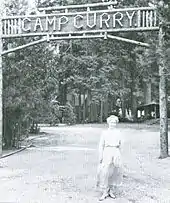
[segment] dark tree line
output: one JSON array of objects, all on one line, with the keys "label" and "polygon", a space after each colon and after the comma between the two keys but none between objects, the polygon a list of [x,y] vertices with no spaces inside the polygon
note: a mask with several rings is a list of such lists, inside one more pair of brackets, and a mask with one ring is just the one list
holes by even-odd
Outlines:
[{"label": "dark tree line", "polygon": [[[159,84],[158,77],[159,76],[157,58],[157,33],[134,33],[119,34],[120,36],[132,39],[150,43],[152,48],[148,49],[135,46],[127,43],[108,40],[95,39],[54,42],[41,44],[7,55],[3,58],[4,90],[3,98],[4,102],[3,110],[4,116],[4,142],[6,147],[16,146],[22,135],[27,135],[30,130],[33,130],[37,123],[46,122],[53,124],[61,122],[73,123],[98,122],[103,122],[109,114],[115,112],[119,114],[119,106],[122,110],[121,114],[122,118],[126,117],[127,112],[131,111],[131,118],[136,119],[136,106],[153,101],[159,102],[158,88]],[[12,1],[6,5],[10,11],[9,15],[22,14],[27,11],[27,6],[24,0],[20,0]],[[89,3],[94,3],[100,1],[78,1],[74,0],[70,1],[37,1],[37,6],[41,7],[50,6]],[[152,1],[146,1],[122,0],[119,7],[138,6],[148,6]],[[4,41],[4,47],[9,48],[9,44],[12,47],[27,43],[32,39],[24,38],[23,39],[7,40]],[[169,47],[170,37],[166,31],[165,42],[165,54],[167,65],[167,73],[169,70]],[[164,13],[164,19],[166,23],[169,19],[169,2],[164,1],[167,6],[158,5],[159,11]]]}]

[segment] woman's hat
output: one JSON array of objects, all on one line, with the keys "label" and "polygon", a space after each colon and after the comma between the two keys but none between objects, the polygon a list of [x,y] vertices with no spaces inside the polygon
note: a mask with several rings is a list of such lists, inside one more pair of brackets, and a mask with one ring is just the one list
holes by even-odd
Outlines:
[{"label": "woman's hat", "polygon": [[114,115],[112,115],[108,117],[107,120],[108,125],[110,122],[118,123],[119,121],[118,117]]}]

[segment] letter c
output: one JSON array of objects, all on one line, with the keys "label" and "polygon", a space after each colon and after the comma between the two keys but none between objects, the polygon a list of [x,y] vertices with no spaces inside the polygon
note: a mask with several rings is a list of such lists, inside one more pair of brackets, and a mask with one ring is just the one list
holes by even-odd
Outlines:
[{"label": "letter c", "polygon": [[76,15],[74,18],[74,27],[78,29],[79,29],[83,28],[83,24],[78,25],[77,21],[79,20],[77,19],[83,20],[84,17],[81,15]]},{"label": "letter c", "polygon": [[31,24],[29,27],[28,24],[26,27],[26,23],[27,24],[32,21],[31,20],[31,19],[26,17],[26,19],[25,17],[22,21],[22,30],[25,32],[27,32],[31,30]]}]

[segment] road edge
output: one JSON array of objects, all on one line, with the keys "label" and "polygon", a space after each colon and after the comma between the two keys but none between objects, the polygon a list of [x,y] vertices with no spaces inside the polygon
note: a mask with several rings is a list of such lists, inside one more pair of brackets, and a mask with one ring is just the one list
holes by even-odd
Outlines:
[{"label": "road edge", "polygon": [[[5,154],[0,157],[0,159],[3,159],[16,154],[21,152],[32,146],[32,143],[27,146],[21,147],[20,149],[12,151],[12,152]],[[38,136],[37,134],[37,136],[29,140],[29,142],[33,141],[33,140],[44,136],[45,135],[40,135]]]}]

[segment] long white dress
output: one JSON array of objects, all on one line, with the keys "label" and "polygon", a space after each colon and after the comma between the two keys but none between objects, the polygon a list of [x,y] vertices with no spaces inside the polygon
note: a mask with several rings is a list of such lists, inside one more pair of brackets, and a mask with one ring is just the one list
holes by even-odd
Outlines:
[{"label": "long white dress", "polygon": [[110,129],[106,130],[102,133],[99,145],[99,161],[100,163],[98,169],[98,186],[105,190],[113,189],[116,186],[120,186],[122,182],[123,173],[122,168],[122,161],[120,147],[116,147],[121,143],[122,143],[122,139],[121,134],[119,130],[115,128],[116,129]]}]

